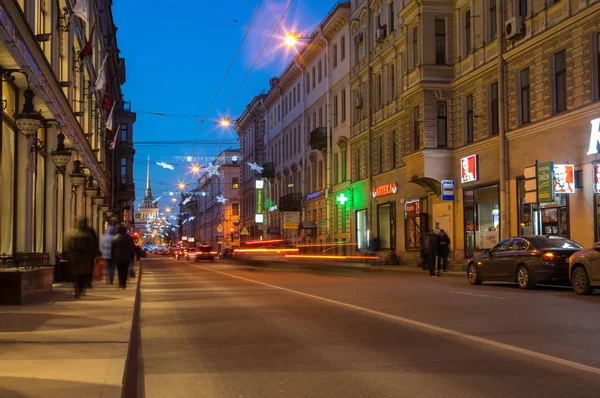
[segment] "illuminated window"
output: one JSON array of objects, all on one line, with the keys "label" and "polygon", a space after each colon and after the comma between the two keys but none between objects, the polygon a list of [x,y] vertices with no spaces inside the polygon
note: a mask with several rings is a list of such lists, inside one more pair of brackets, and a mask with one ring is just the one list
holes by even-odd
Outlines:
[{"label": "illuminated window", "polygon": [[235,189],[239,189],[239,178],[237,177],[233,177],[232,180],[232,188]]}]

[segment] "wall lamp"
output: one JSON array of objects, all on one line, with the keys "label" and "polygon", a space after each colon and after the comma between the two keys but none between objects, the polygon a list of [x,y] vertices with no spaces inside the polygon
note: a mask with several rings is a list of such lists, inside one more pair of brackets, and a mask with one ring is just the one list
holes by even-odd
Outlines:
[{"label": "wall lamp", "polygon": [[[4,80],[12,82],[15,80],[14,73],[20,73],[25,76],[28,86],[24,93],[25,100],[22,111],[20,113],[16,113],[13,117],[21,133],[28,137],[36,135],[44,119],[39,113],[35,111],[33,103],[34,93],[30,87],[30,81],[27,73],[20,69],[5,69],[0,67],[0,74]],[[40,140],[34,139],[34,147],[31,149],[37,151],[43,149],[43,144]]]},{"label": "wall lamp", "polygon": [[52,151],[50,154],[52,160],[56,166],[56,172],[63,175],[71,158],[72,152],[70,149],[66,148],[64,142],[66,137],[65,136],[60,129],[61,127],[60,123],[54,119],[47,119],[44,121],[45,127],[55,122],[59,130],[59,134],[57,136],[57,146],[56,150]]},{"label": "wall lamp", "polygon": [[93,177],[90,175],[88,178],[88,183],[85,189],[85,195],[89,198],[93,198],[96,196],[97,190],[95,186]]},{"label": "wall lamp", "polygon": [[81,161],[77,159],[77,160],[74,161],[74,168],[73,172],[69,175],[71,182],[72,186],[76,189],[80,186],[84,184],[86,177],[81,168]]}]

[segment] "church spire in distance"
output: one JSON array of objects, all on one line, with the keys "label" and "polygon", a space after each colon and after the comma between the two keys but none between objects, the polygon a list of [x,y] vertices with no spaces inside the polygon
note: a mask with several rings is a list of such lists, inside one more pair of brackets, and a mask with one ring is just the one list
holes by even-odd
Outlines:
[{"label": "church spire in distance", "polygon": [[147,177],[146,189],[145,194],[146,198],[152,198],[152,194],[150,182],[150,156],[148,153]]}]

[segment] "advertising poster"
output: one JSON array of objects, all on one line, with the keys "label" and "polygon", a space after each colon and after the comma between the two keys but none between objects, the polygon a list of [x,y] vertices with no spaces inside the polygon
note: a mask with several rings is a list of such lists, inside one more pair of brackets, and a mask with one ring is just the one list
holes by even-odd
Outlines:
[{"label": "advertising poster", "polygon": [[593,165],[593,169],[594,185],[595,193],[600,193],[600,164],[595,164]]},{"label": "advertising poster", "polygon": [[553,167],[553,162],[547,162],[545,163],[539,163],[537,166],[537,191],[538,195],[537,198],[538,202],[542,203],[546,203],[554,201],[553,185],[552,181]]},{"label": "advertising poster", "polygon": [[556,164],[553,169],[554,175],[554,193],[575,193],[574,174],[574,165],[564,165]]},{"label": "advertising poster", "polygon": [[464,183],[475,181],[478,179],[477,160],[477,155],[471,155],[461,159],[461,182]]}]

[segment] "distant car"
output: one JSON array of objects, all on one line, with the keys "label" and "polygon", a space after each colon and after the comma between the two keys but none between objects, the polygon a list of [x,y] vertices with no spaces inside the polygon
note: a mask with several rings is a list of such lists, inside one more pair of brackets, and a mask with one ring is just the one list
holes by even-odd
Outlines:
[{"label": "distant car", "polygon": [[202,245],[198,247],[195,249],[196,261],[203,260],[207,260],[214,261],[215,255],[217,255],[217,251],[213,249],[213,247],[209,245]]},{"label": "distant car", "polygon": [[228,248],[224,248],[219,254],[219,256],[221,259],[225,259],[227,258],[232,259],[233,257],[233,249]]},{"label": "distant car", "polygon": [[178,260],[183,257],[185,257],[184,253],[184,249],[182,248],[175,248],[174,247],[173,252],[174,259]]},{"label": "distant car", "polygon": [[492,249],[470,259],[467,265],[467,276],[470,284],[477,285],[485,281],[498,281],[515,282],[523,289],[531,289],[538,283],[566,282],[569,280],[568,261],[573,254],[582,249],[581,245],[564,237],[550,236],[519,236],[503,240]]},{"label": "distant car", "polygon": [[579,251],[572,255],[569,260],[569,277],[574,289],[577,294],[584,295],[591,294],[594,288],[600,288],[600,241],[592,248]]}]

